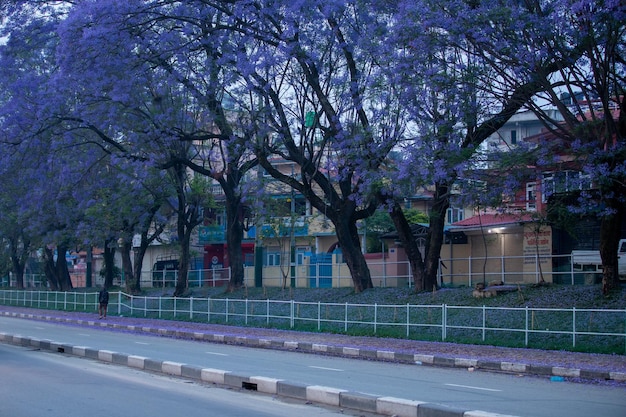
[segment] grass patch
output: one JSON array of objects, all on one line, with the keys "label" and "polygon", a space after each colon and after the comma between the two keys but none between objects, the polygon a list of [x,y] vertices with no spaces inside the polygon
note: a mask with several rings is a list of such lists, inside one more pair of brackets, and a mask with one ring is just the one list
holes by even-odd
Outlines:
[{"label": "grass patch", "polygon": [[[518,290],[486,299],[475,299],[470,288],[445,288],[435,292],[415,293],[409,289],[387,288],[373,288],[356,295],[351,289],[247,288],[231,293],[224,292],[224,288],[193,288],[184,297],[172,298],[163,288],[146,290],[141,298],[122,296],[122,315],[243,326],[397,338],[460,343],[621,354],[626,353],[626,289],[623,288],[607,297],[602,296],[600,286],[543,285],[539,286],[521,286]],[[39,308],[62,309],[72,311],[94,311],[97,295],[86,291],[65,294],[27,291],[0,302],[20,306],[30,306],[36,301]],[[114,313],[118,293],[111,289],[110,313]]]}]

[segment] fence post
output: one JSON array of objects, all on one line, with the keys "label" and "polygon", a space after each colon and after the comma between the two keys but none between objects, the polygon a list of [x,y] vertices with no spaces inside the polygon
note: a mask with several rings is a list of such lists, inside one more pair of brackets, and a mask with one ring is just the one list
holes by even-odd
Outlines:
[{"label": "fence post", "polygon": [[211,298],[209,297],[207,297],[207,322],[210,322],[211,312]]},{"label": "fence post", "polygon": [[321,327],[321,303],[322,302],[318,301],[318,331],[320,331]]},{"label": "fence post", "polygon": [[247,326],[248,322],[248,305],[249,301],[246,297],[245,302],[245,323]]},{"label": "fence post", "polygon": [[347,332],[348,326],[348,304],[346,301],[345,305],[344,316],[344,332]]},{"label": "fence post", "polygon": [[374,330],[374,334],[378,333],[377,332],[377,303],[375,303],[374,306],[374,326],[373,324]]},{"label": "fence post", "polygon": [[229,320],[229,298],[226,298],[225,307],[225,320],[227,324]]},{"label": "fence post", "polygon": [[294,302],[293,298],[290,302],[290,328],[293,328],[294,326],[295,319],[294,316]]},{"label": "fence post", "polygon": [[573,348],[575,348],[576,344],[576,308],[574,307],[573,306],[572,311],[573,316],[572,318],[573,324],[572,322],[573,330],[573,335],[572,333],[573,339]]},{"label": "fence post", "polygon": [[537,253],[535,253],[535,266],[536,284],[539,283],[540,275],[539,270],[540,272],[540,263],[539,254]]},{"label": "fence post", "polygon": [[468,268],[469,282],[469,286],[470,288],[473,287],[473,279],[472,264],[472,260],[471,256],[469,257],[468,258]]},{"label": "fence post", "polygon": [[410,303],[407,303],[407,307],[406,322],[407,324],[406,329],[406,336],[408,339],[410,332]]},{"label": "fence post", "polygon": [[[318,262],[315,266],[316,274],[316,288],[319,288],[320,286],[320,281],[319,283],[320,275],[320,265]],[[332,286],[332,277],[331,279],[331,288]]]},{"label": "fence post", "polygon": [[266,321],[269,326],[270,320],[270,300],[269,297],[266,301]]},{"label": "fence post", "polygon": [[528,306],[525,306],[525,344],[526,348],[528,346],[529,338],[529,311]]},{"label": "fence post", "polygon": [[484,343],[486,336],[486,307],[483,303],[482,310],[482,340]]},{"label": "fence post", "polygon": [[446,339],[446,324],[447,320],[446,315],[447,310],[446,308],[446,304],[442,304],[442,341],[445,341]]},{"label": "fence post", "polygon": [[191,296],[190,299],[189,307],[190,311],[189,318],[190,316],[190,320],[193,320],[193,296]]}]

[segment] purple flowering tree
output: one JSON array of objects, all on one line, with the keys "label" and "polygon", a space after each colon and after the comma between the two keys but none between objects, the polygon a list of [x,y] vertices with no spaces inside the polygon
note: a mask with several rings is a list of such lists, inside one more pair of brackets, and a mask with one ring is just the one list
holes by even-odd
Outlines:
[{"label": "purple flowering tree", "polygon": [[[507,61],[516,74],[529,74],[540,86],[533,98],[524,104],[524,108],[531,110],[546,125],[546,132],[532,147],[490,156],[498,168],[491,171],[475,170],[476,178],[489,182],[489,190],[483,190],[480,201],[483,205],[504,195],[512,196],[525,181],[535,181],[545,171],[564,170],[579,171],[581,175],[549,188],[544,180],[542,193],[549,200],[548,214],[534,213],[538,222],[560,222],[560,227],[571,228],[571,222],[579,220],[580,216],[596,217],[599,221],[600,251],[603,264],[603,293],[607,294],[619,286],[618,261],[617,257],[619,240],[623,237],[626,212],[625,182],[626,162],[625,140],[626,124],[624,93],[626,86],[624,55],[626,6],[621,2],[567,1],[554,1],[534,6],[524,12],[527,30],[497,31],[497,41],[488,49],[493,61]],[[495,66],[495,75],[514,85],[522,85],[500,66]],[[515,54],[510,53],[508,45],[526,45]],[[473,175],[466,171],[465,178]],[[523,22],[519,17],[514,22]]]},{"label": "purple flowering tree", "polygon": [[[107,286],[112,284],[113,256],[121,236],[124,243],[121,248],[127,284],[132,292],[139,292],[142,260],[149,242],[154,240],[163,229],[165,220],[159,211],[169,201],[166,194],[176,195],[151,166],[149,149],[138,151],[135,145],[143,133],[132,111],[117,113],[119,123],[113,124],[115,114],[110,107],[103,106],[102,96],[77,93],[74,88],[81,85],[58,68],[58,23],[67,16],[46,15],[44,8],[35,13],[28,4],[11,15],[7,29],[10,36],[2,54],[4,75],[3,89],[7,98],[3,103],[3,128],[6,138],[3,157],[13,162],[12,169],[29,179],[27,191],[16,205],[30,219],[27,230],[35,230],[38,235],[45,233],[54,241],[68,242],[65,247],[84,248],[96,245],[105,249]],[[49,279],[53,288],[62,288],[61,279],[52,275],[65,264],[65,249],[43,251],[50,265],[46,270],[53,277]],[[136,259],[134,272],[128,260],[132,246],[132,236],[136,233],[142,237],[140,245],[134,252]],[[54,207],[63,218],[57,221],[52,216]],[[47,217],[41,215],[42,207],[46,208]],[[32,62],[24,59],[33,56]],[[139,128],[139,133],[129,127]]]},{"label": "purple flowering tree", "polygon": [[[569,163],[578,167],[582,174],[581,180],[586,184],[591,184],[590,189],[575,181],[569,187],[582,189],[576,202],[568,207],[572,213],[597,216],[600,223],[600,253],[603,265],[602,291],[605,295],[619,287],[618,256],[619,241],[623,236],[626,219],[626,6],[623,2],[607,2],[582,1],[569,3],[562,16],[559,42],[545,43],[553,55],[566,56],[574,45],[581,53],[570,65],[562,67],[555,75],[542,74],[542,83],[548,87],[540,97],[557,109],[563,118],[563,122],[552,121],[540,102],[533,102],[531,109],[552,126],[550,132],[554,142],[561,144],[561,156],[570,159]],[[569,155],[562,155],[562,149],[570,149]]]},{"label": "purple flowering tree", "polygon": [[[35,8],[37,5],[26,4],[24,9],[9,7],[18,5],[13,4],[2,9],[7,16],[2,27],[2,34],[7,35],[0,51],[2,78],[0,86],[1,95],[2,151],[1,155],[3,174],[9,182],[5,191],[14,190],[16,194],[4,194],[9,202],[14,220],[23,228],[20,246],[25,250],[29,250],[27,241],[36,242],[42,246],[42,254],[45,275],[51,288],[65,290],[72,288],[65,256],[68,249],[73,246],[74,237],[71,231],[71,224],[76,221],[78,213],[72,210],[74,203],[71,193],[71,178],[77,166],[67,153],[55,124],[49,124],[48,111],[56,106],[50,83],[56,68],[54,64],[54,49],[57,44],[57,38],[54,34],[55,25],[62,16],[62,9]],[[19,274],[19,265],[15,268]],[[34,18],[36,14],[41,18]]]},{"label": "purple flowering tree", "polygon": [[[225,197],[226,237],[232,274],[230,289],[243,285],[243,259],[241,249],[243,234],[243,220],[241,216],[245,202],[244,174],[256,165],[255,159],[244,145],[249,138],[248,133],[240,128],[241,111],[233,106],[240,98],[233,96],[236,75],[227,64],[237,49],[236,30],[226,30],[232,22],[222,20],[222,13],[201,1],[177,2],[104,1],[76,6],[64,29],[63,68],[79,80],[83,90],[106,92],[99,104],[90,108],[94,114],[116,114],[115,120],[130,119],[123,114],[132,114],[134,126],[128,126],[132,131],[150,139],[128,138],[133,142],[134,152],[143,155],[156,167],[170,171],[171,177],[179,186],[178,197],[182,197],[181,190],[191,190],[189,170],[214,180],[221,185]],[[177,208],[179,215],[179,232],[181,240],[187,235],[187,230],[196,220],[189,223],[191,212]],[[183,229],[180,222],[188,222]]]},{"label": "purple flowering tree", "polygon": [[[268,174],[306,198],[312,207],[332,222],[343,257],[351,273],[355,291],[359,292],[372,287],[371,276],[362,251],[358,227],[359,222],[373,214],[379,204],[375,194],[381,181],[387,155],[402,137],[404,124],[394,87],[381,69],[390,63],[379,54],[386,39],[388,15],[385,9],[374,4],[347,4],[341,1],[290,1],[286,2],[254,2],[235,10],[242,17],[240,27],[251,36],[247,46],[237,57],[236,65],[249,87],[259,97],[258,106],[261,116],[254,121],[259,125],[253,145],[260,164]],[[280,167],[286,161],[297,167],[295,172],[284,172]],[[251,19],[257,13],[261,18]]]},{"label": "purple flowering tree", "polygon": [[[403,2],[398,15],[397,34],[398,56],[394,74],[404,90],[403,100],[414,126],[414,140],[406,144],[404,164],[400,166],[396,179],[405,180],[415,187],[425,187],[433,192],[429,232],[423,258],[417,248],[396,199],[388,198],[392,216],[411,261],[417,290],[435,288],[446,213],[452,196],[452,186],[465,177],[469,166],[475,159],[481,144],[519,110],[530,103],[535,96],[546,88],[544,78],[572,64],[572,59],[580,56],[581,50],[575,44],[561,54],[552,54],[539,44],[558,40],[559,18],[567,6],[555,1],[540,5],[515,2],[444,2],[426,0],[421,2]],[[395,195],[392,189],[386,191],[386,197]]]}]

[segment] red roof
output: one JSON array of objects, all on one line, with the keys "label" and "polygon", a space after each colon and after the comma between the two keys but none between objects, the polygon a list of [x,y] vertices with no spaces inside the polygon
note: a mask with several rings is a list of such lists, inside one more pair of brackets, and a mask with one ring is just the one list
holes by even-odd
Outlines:
[{"label": "red roof", "polygon": [[506,213],[489,213],[475,216],[468,218],[452,224],[453,227],[465,227],[488,226],[493,226],[528,222],[532,221],[532,216],[528,214],[522,214],[518,213],[514,214]]}]

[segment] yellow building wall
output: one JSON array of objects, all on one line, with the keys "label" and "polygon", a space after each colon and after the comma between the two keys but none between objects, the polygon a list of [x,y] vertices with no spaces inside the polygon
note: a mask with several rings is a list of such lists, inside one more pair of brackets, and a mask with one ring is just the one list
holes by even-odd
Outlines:
[{"label": "yellow building wall", "polygon": [[552,235],[551,228],[547,226],[538,228],[534,225],[518,226],[502,228],[487,229],[484,234],[479,231],[467,232],[468,244],[443,245],[441,253],[442,265],[442,281],[444,285],[458,286],[463,285],[472,286],[479,282],[484,282],[488,285],[502,282],[506,284],[527,283],[535,283],[541,280],[542,276],[544,281],[552,282],[552,269],[550,256],[552,243]]}]

